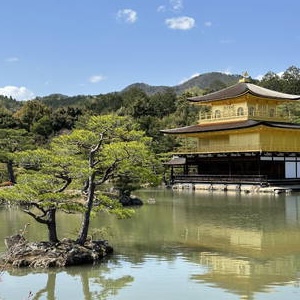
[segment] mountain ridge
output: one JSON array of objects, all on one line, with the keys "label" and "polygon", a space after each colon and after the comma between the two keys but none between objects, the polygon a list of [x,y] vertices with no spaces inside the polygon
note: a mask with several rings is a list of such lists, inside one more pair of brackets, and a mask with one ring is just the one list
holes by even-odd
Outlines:
[{"label": "mountain ridge", "polygon": [[[37,97],[33,100],[39,100],[50,107],[54,108],[70,106],[75,107],[81,106],[84,102],[104,96],[108,96],[112,94],[121,94],[133,88],[137,88],[141,90],[149,96],[151,96],[157,93],[165,93],[171,89],[175,94],[180,95],[186,91],[195,92],[198,94],[216,91],[236,83],[242,77],[239,75],[231,75],[219,72],[211,72],[207,73],[204,73],[193,77],[179,84],[172,86],[166,86],[162,85],[158,86],[150,85],[146,83],[139,82],[131,84],[121,90],[104,94],[86,95],[80,95],[68,96],[63,94],[55,93],[40,97]],[[3,97],[2,106],[8,108],[11,104],[10,98]],[[21,105],[27,101],[18,101],[18,105]]]},{"label": "mountain ridge", "polygon": [[121,92],[127,91],[129,89],[134,88],[138,88],[144,91],[148,95],[152,95],[159,92],[164,92],[168,89],[173,89],[176,94],[180,94],[187,90],[194,88],[199,88],[202,90],[214,90],[219,87],[222,88],[233,84],[237,82],[241,77],[240,75],[236,75],[228,74],[220,72],[209,72],[207,73],[200,74],[189,79],[181,83],[174,86],[166,86],[162,85],[158,86],[150,85],[146,83],[139,82],[131,84],[124,88]]}]

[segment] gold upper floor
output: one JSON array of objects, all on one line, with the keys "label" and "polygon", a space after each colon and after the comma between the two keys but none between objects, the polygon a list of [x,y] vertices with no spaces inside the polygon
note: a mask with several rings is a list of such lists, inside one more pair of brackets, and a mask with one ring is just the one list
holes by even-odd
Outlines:
[{"label": "gold upper floor", "polygon": [[205,109],[202,109],[199,114],[199,123],[203,124],[216,123],[222,123],[242,121],[250,119],[255,120],[261,120],[279,122],[290,122],[290,116],[288,112],[283,109],[283,101],[279,101],[274,99],[265,99],[253,95],[247,94],[234,99],[230,99],[218,101],[213,102],[204,104],[198,103],[198,105],[205,106]]}]

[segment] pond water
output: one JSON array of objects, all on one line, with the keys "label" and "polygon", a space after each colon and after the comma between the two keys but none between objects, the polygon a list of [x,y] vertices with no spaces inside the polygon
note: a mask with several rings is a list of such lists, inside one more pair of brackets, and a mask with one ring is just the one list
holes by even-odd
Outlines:
[{"label": "pond water", "polygon": [[[0,276],[0,299],[45,299],[49,300],[60,299],[107,299],[124,300],[141,299],[145,300],[162,299],[166,300],[187,299],[287,299],[291,300],[300,299],[300,193],[274,195],[268,194],[231,194],[223,192],[208,192],[174,191],[165,189],[139,190],[136,194],[144,200],[145,204],[136,210],[134,217],[128,220],[118,220],[111,216],[100,214],[93,219],[92,227],[99,230],[92,233],[96,236],[100,232],[105,235],[115,250],[114,255],[98,265],[74,267],[63,269],[37,270],[24,269],[2,272]],[[1,207],[0,212],[0,241],[6,236],[17,233],[29,221],[27,237],[30,240],[46,240],[45,228],[39,226],[18,209]],[[60,237],[73,237],[80,223],[80,218],[75,215],[58,214]],[[0,242],[0,253],[5,250],[4,243]],[[155,202],[147,203],[149,198],[154,198]]]}]

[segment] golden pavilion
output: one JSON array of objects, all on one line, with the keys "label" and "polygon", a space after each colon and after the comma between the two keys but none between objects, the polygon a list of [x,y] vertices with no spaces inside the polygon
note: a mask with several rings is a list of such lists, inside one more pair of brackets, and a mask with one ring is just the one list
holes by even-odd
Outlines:
[{"label": "golden pavilion", "polygon": [[253,188],[261,187],[289,185],[300,187],[300,124],[291,123],[289,114],[282,109],[282,105],[300,100],[300,95],[293,95],[279,92],[264,88],[248,82],[245,77],[234,85],[206,95],[188,98],[189,102],[196,105],[204,106],[199,115],[198,124],[179,128],[161,130],[163,133],[175,135],[183,138],[182,145],[176,152],[172,160],[165,164],[171,168],[171,184],[191,184],[195,187],[201,188],[201,183],[205,188],[220,185],[225,189],[239,189],[243,186],[249,185]]}]

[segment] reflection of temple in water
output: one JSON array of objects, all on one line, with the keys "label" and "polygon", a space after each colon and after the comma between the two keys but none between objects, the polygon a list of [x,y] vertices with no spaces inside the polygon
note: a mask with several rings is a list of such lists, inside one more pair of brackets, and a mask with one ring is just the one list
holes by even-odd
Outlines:
[{"label": "reflection of temple in water", "polygon": [[294,277],[299,269],[299,265],[294,264],[295,257],[291,257],[283,259],[279,258],[274,258],[274,260],[262,261],[254,261],[248,257],[238,257],[219,253],[201,252],[199,256],[199,263],[202,265],[207,266],[208,270],[207,274],[196,274],[192,276],[192,280],[208,283],[236,294],[240,295],[242,299],[254,299],[254,294],[260,292],[268,292],[272,285],[284,285],[288,282],[294,282],[298,279]]},{"label": "reflection of temple in water", "polygon": [[[229,291],[240,296],[240,299],[254,299],[255,293],[266,293],[276,285],[299,284],[300,260],[300,195],[289,195],[285,200],[267,196],[259,200],[252,200],[250,195],[248,200],[252,205],[245,205],[245,209],[235,211],[228,206],[224,209],[220,208],[218,212],[215,211],[219,202],[203,205],[195,210],[193,220],[188,220],[181,216],[174,214],[178,226],[181,226],[183,246],[194,248],[199,248],[199,253],[192,255],[191,260],[205,267],[206,272],[193,275],[190,279]],[[191,216],[189,211],[185,216]],[[240,204],[243,205],[243,199]],[[271,200],[272,204],[268,205]]]}]

